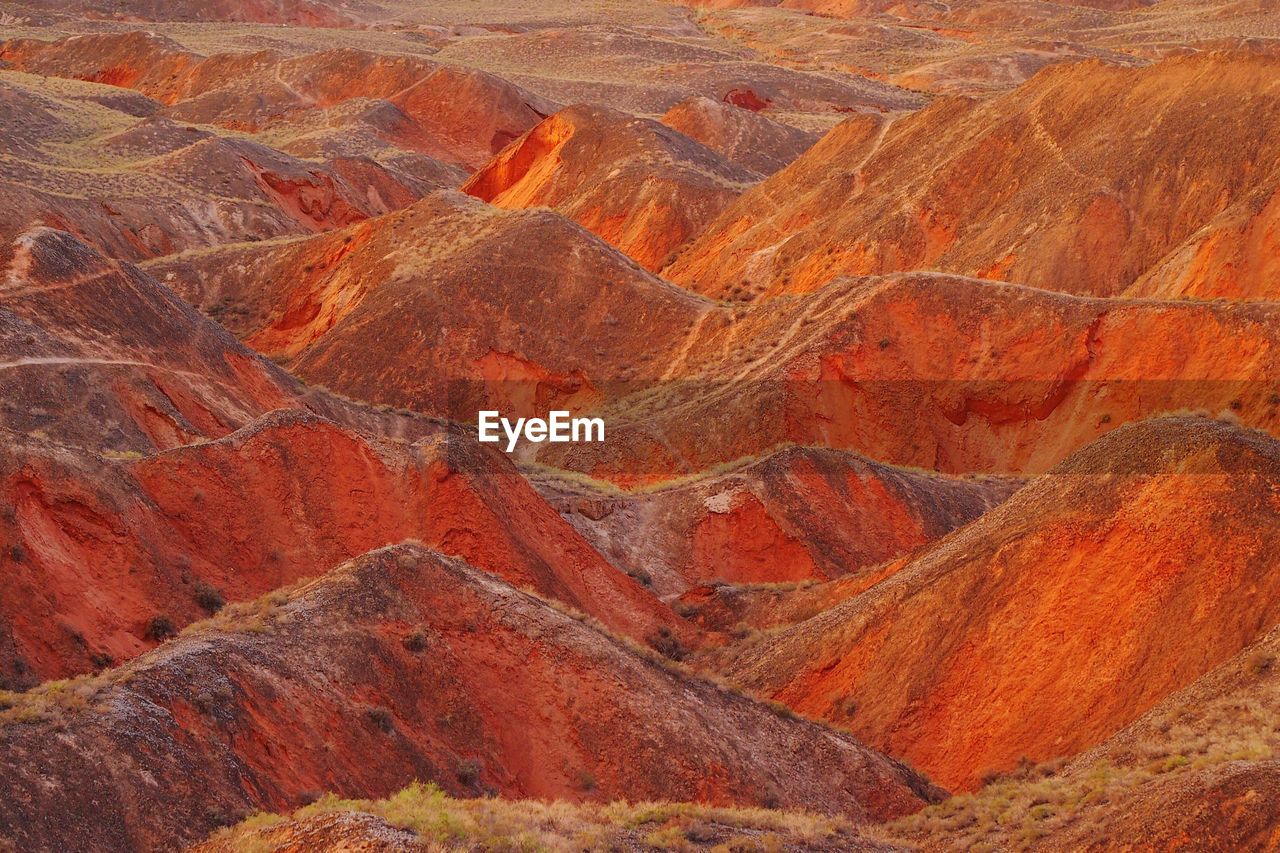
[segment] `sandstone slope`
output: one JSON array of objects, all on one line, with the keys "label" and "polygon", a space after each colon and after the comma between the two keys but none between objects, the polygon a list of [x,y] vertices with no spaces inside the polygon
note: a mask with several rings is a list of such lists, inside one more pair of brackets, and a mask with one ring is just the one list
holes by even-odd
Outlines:
[{"label": "sandstone slope", "polygon": [[728,470],[635,492],[620,492],[565,478],[552,470],[534,478],[538,490],[610,561],[668,596],[708,582],[773,583],[840,577],[902,555],[980,516],[1009,495],[1016,483],[1004,480],[960,480],[897,469],[840,451],[794,447],[755,460],[745,460]]},{"label": "sandstone slope", "polygon": [[413,444],[367,438],[309,413],[274,413],[225,438],[143,458],[108,459],[8,434],[0,458],[0,504],[6,549],[0,627],[5,648],[3,675],[11,686],[83,672],[135,656],[185,624],[207,616],[227,600],[254,598],[373,548],[412,538],[468,560],[471,564],[594,615],[604,623],[641,641],[663,628],[677,637],[689,636],[671,612],[633,580],[607,563],[530,488],[499,452],[479,448],[470,434],[443,428]]},{"label": "sandstone slope", "polygon": [[[416,779],[431,780],[455,795],[493,790],[504,796],[603,800],[665,797],[714,803],[797,805],[862,821],[903,815],[938,797],[938,791],[908,769],[821,725],[780,715],[769,707],[655,663],[600,630],[455,559],[414,546],[399,546],[367,554],[302,587],[231,611],[116,671],[15,697],[0,733],[0,831],[22,847],[62,846],[88,850],[171,846],[203,837],[230,813],[297,808],[311,792],[330,790],[354,797],[384,797]],[[154,789],[137,787],[143,778],[155,781]]]},{"label": "sandstone slope", "polygon": [[[854,118],[834,130],[804,156],[730,205],[664,272],[672,280],[713,296],[726,296],[739,286],[755,297],[813,290],[841,274],[871,274],[923,268],[1016,282],[1065,292],[1115,295],[1125,290],[1233,205],[1241,216],[1245,199],[1272,185],[1280,162],[1280,145],[1265,129],[1280,116],[1280,99],[1268,85],[1280,59],[1243,52],[1174,57],[1138,70],[1091,62],[1045,68],[1020,88],[986,102],[949,97],[893,122]],[[1239,287],[1256,295],[1257,285],[1245,281]],[[1211,131],[1205,128],[1204,115],[1214,116]]]},{"label": "sandstone slope", "polygon": [[549,207],[584,226],[652,272],[664,266],[677,249],[702,230],[705,225],[760,176],[683,134],[657,122],[598,107],[574,106],[549,117],[513,143],[477,172],[463,185],[463,191],[504,209]]},{"label": "sandstone slope", "polygon": [[345,47],[293,56],[271,50],[203,55],[185,48],[171,38],[138,31],[85,35],[54,41],[16,39],[0,44],[0,58],[19,70],[51,77],[65,77],[132,88],[164,104],[163,115],[188,123],[210,124],[241,131],[262,132],[296,126],[303,135],[314,116],[357,102],[367,107],[383,106],[381,113],[360,112],[345,116],[386,144],[427,155],[454,165],[475,168],[554,110],[554,104],[487,72],[438,63],[421,57],[384,55]]},{"label": "sandstone slope", "polygon": [[107,85],[8,73],[0,74],[0,112],[25,131],[6,143],[8,157],[0,163],[0,181],[8,202],[0,216],[0,239],[11,240],[33,226],[44,225],[68,230],[110,258],[135,261],[197,247],[310,233],[340,227],[406,206],[431,189],[455,185],[461,179],[398,161],[383,163],[357,152],[303,160],[234,133],[217,133],[160,116],[160,103]]},{"label": "sandstone slope", "polygon": [[439,192],[401,212],[327,235],[273,246],[251,245],[180,255],[149,265],[149,271],[195,304],[210,312],[262,353],[287,358],[290,369],[303,378],[360,399],[475,421],[477,409],[487,406],[518,414],[587,405],[618,394],[631,378],[656,377],[667,367],[664,356],[714,304],[655,278],[573,222],[549,211],[504,211],[457,193]]},{"label": "sandstone slope", "polygon": [[99,451],[137,451],[174,447],[200,438],[226,435],[267,411],[293,405],[301,389],[295,379],[251,351],[133,265],[108,260],[65,232],[38,227],[0,249],[0,266],[6,270],[0,288],[0,423],[13,430]]},{"label": "sandstone slope", "polygon": [[890,276],[839,280],[816,292],[708,312],[680,346],[665,382],[646,383],[599,410],[611,428],[604,445],[543,446],[538,460],[620,482],[653,481],[793,443],[850,449],[884,462],[948,472],[1042,473],[1085,444],[1120,425],[1157,414],[1190,411],[1233,414],[1247,424],[1280,433],[1280,366],[1275,364],[1276,302],[1239,304],[1096,299],[943,274],[911,273]]},{"label": "sandstone slope", "polygon": [[1274,571],[1280,443],[1270,437],[1207,419],[1167,418],[1125,427],[1089,446],[976,522],[920,551],[891,577],[841,605],[744,651],[731,671],[733,677],[800,710],[843,723],[871,744],[909,760],[946,786],[973,788],[984,773],[1011,769],[1023,756],[1033,761],[1071,756],[1108,738],[1155,703],[1229,659],[1280,622],[1280,576]]},{"label": "sandstone slope", "polygon": [[773,120],[761,114],[725,101],[717,101],[704,97],[691,97],[674,106],[663,115],[661,122],[720,154],[732,163],[764,176],[770,175],[790,163],[817,141],[818,135]]},{"label": "sandstone slope", "polygon": [[1276,722],[1280,709],[1280,633],[1275,629],[1188,687],[1174,693],[1111,738],[1066,764],[1024,765],[973,794],[957,797],[886,827],[876,835],[895,842],[932,849],[969,849],[975,845],[1028,847],[1032,849],[1185,849],[1212,850],[1271,849],[1277,841],[1274,817],[1280,796],[1280,767],[1275,758],[1279,745]]}]

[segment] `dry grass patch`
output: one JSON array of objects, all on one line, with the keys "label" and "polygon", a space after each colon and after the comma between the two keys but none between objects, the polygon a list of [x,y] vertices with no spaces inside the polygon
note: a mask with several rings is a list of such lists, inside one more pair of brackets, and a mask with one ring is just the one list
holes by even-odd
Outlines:
[{"label": "dry grass patch", "polygon": [[723,808],[684,803],[647,803],[577,804],[523,800],[485,799],[462,800],[449,797],[434,784],[416,783],[385,800],[345,800],[330,794],[288,816],[258,814],[210,839],[216,847],[230,849],[273,849],[272,839],[283,838],[292,823],[341,812],[371,814],[418,836],[429,848],[499,851],[534,850],[593,850],[651,848],[666,850],[767,851],[812,847],[838,850],[858,838],[855,828],[844,820],[807,813],[751,808]]}]

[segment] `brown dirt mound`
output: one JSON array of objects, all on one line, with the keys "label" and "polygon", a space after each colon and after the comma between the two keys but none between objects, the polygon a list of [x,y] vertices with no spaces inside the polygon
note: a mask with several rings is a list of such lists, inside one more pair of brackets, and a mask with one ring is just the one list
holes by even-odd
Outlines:
[{"label": "brown dirt mound", "polygon": [[1272,569],[1278,547],[1275,491],[1280,485],[1280,442],[1209,419],[1169,418],[1128,426],[1101,439],[973,524],[921,551],[892,577],[849,601],[743,653],[730,672],[748,685],[801,710],[842,722],[870,743],[913,762],[950,787],[972,788],[986,771],[1009,769],[1024,757],[1036,761],[1072,755],[1109,737],[1173,690],[1186,686],[1257,639],[1280,620],[1280,577]]},{"label": "brown dirt mound", "polygon": [[675,250],[691,238],[760,175],[735,165],[702,144],[656,122],[597,107],[574,106],[553,115],[525,134],[472,176],[462,191],[506,209],[549,207],[580,223],[652,272],[664,265]]},{"label": "brown dirt mound", "polygon": [[[384,797],[415,779],[434,781],[451,793],[587,800],[666,797],[717,804],[777,803],[865,820],[908,814],[940,793],[913,772],[816,723],[789,718],[762,704],[658,664],[594,627],[463,563],[413,545],[372,552],[297,590],[229,611],[119,670],[19,697],[0,728],[0,784],[14,795],[0,798],[0,831],[23,847],[61,846],[87,850],[169,846],[203,837],[230,813],[296,808],[310,792],[333,790],[344,796]],[[139,789],[143,778],[155,780],[155,788]]]}]

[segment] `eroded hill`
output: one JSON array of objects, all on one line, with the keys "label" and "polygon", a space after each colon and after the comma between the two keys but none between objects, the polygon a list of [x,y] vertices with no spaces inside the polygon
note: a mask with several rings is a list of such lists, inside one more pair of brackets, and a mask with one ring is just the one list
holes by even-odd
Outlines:
[{"label": "eroded hill", "polygon": [[[945,97],[899,120],[850,118],[790,166],[736,200],[663,272],[674,281],[710,295],[763,297],[814,290],[842,274],[861,275],[925,268],[1075,293],[1115,296],[1145,278],[1142,292],[1160,292],[1153,276],[1173,279],[1176,292],[1257,296],[1259,271],[1246,264],[1235,290],[1219,282],[1209,291],[1175,283],[1182,279],[1227,276],[1233,250],[1217,244],[1262,239],[1266,225],[1240,221],[1270,215],[1267,207],[1280,157],[1271,127],[1280,105],[1268,83],[1280,59],[1242,52],[1170,58],[1138,70],[1093,61],[1047,68],[1016,90],[987,101]],[[1214,115],[1211,132],[1205,129],[1204,115]],[[1197,232],[1214,223],[1214,237]],[[1187,269],[1211,263],[1213,270]]]},{"label": "eroded hill", "polygon": [[[355,796],[384,797],[416,779],[431,779],[452,793],[599,800],[629,797],[798,805],[867,821],[909,813],[941,794],[914,772],[858,745],[852,738],[665,667],[587,623],[462,562],[408,545],[376,551],[309,583],[227,612],[117,671],[11,698],[0,733],[0,780],[17,796],[0,799],[0,828],[20,845],[101,849],[166,846],[201,838],[229,814],[297,807],[311,792],[338,789]],[[141,777],[157,780],[155,795],[136,787]]]},{"label": "eroded hill", "polygon": [[1208,419],[1168,418],[1125,427],[1085,448],[975,523],[921,550],[884,583],[743,652],[730,671],[735,678],[801,710],[845,724],[867,742],[908,759],[947,786],[972,790],[984,774],[1011,770],[1022,758],[1039,761],[1072,756],[1103,741],[1172,692],[1190,684],[1261,637],[1280,620],[1274,562],[1280,443],[1269,437]]}]

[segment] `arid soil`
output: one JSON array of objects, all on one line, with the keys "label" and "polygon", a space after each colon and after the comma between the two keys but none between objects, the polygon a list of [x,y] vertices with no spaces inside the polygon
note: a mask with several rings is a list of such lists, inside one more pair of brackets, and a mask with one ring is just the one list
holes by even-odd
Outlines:
[{"label": "arid soil", "polygon": [[[1280,539],[1280,9],[1263,0],[712,0],[590,0],[533,4],[499,0],[0,0],[0,850],[886,850],[1273,849],[1280,845]],[[562,410],[606,424],[604,441],[485,443],[476,430],[481,409],[526,419]]]}]

